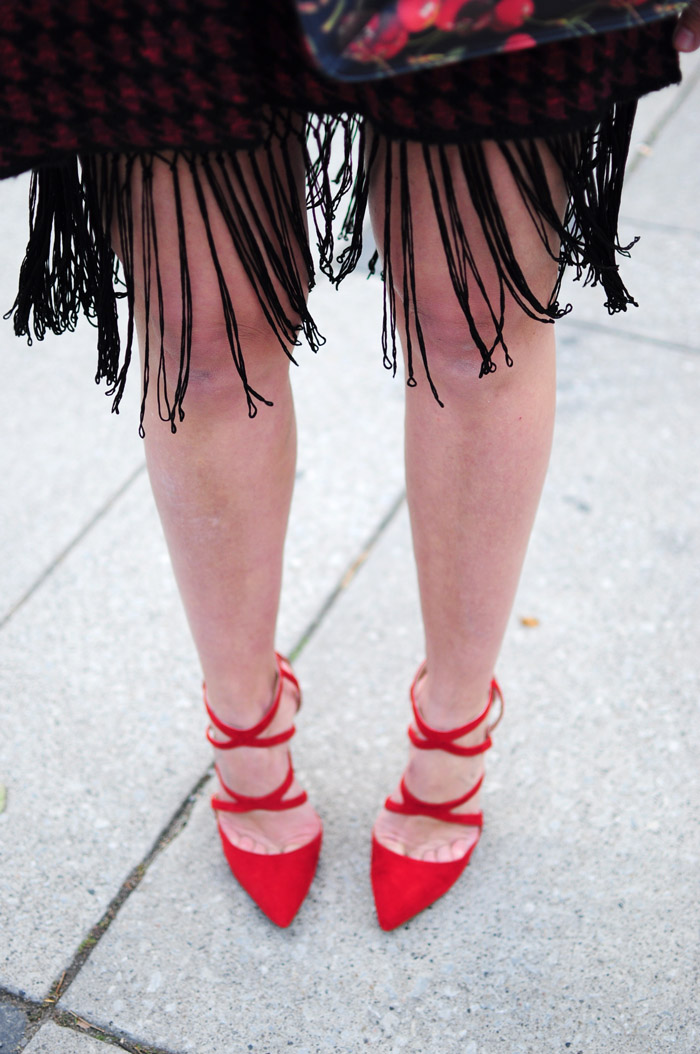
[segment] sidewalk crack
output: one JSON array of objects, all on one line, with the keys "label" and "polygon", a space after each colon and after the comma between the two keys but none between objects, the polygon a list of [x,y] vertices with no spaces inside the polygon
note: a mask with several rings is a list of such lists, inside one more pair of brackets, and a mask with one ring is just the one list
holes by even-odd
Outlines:
[{"label": "sidewalk crack", "polygon": [[684,226],[636,217],[628,214],[622,214],[620,218],[620,224],[644,230],[687,236],[694,238],[700,238],[700,230],[690,226]]},{"label": "sidewalk crack", "polygon": [[60,1008],[57,1003],[64,996],[129,897],[139,885],[156,857],[179,835],[186,825],[193,809],[213,771],[213,764],[199,778],[156,839],[150,851],[131,871],[101,917],[81,942],[69,965],[53,983],[43,1002],[15,995],[10,1001],[27,1010],[30,1025],[19,1049],[23,1050],[40,1028],[49,1021],[85,1034],[92,1034],[134,1054],[174,1054],[169,1051],[133,1041],[126,1034],[110,1033],[73,1013]]},{"label": "sidewalk crack", "polygon": [[145,470],[145,462],[143,462],[93,515],[83,527],[63,549],[54,557],[20,598],[0,619],[0,629],[1,631],[20,609],[25,605],[44,583],[113,507]]},{"label": "sidewalk crack", "polygon": [[316,614],[302,632],[297,642],[291,649],[289,655],[290,661],[294,662],[314,636],[325,618],[348,587],[370,555],[373,549],[385,531],[395,518],[405,499],[405,490],[401,490],[390,506],[387,512],[372,532],[356,557],[350,562],[341,576],[336,586],[330,593]]},{"label": "sidewalk crack", "polygon": [[600,323],[572,317],[566,321],[566,328],[585,330],[598,333],[663,349],[697,356],[700,352],[700,346],[696,346],[677,341],[670,340],[620,328],[610,324]]},{"label": "sidewalk crack", "polygon": [[[74,1012],[65,1010],[58,1005],[129,897],[139,885],[157,856],[184,830],[193,810],[213,772],[213,763],[197,781],[155,840],[150,851],[131,871],[99,920],[80,943],[69,965],[53,983],[43,1002],[4,992],[13,1004],[26,1010],[30,1023],[19,1049],[23,1051],[43,1025],[50,1022],[83,1035],[92,1036],[132,1054],[178,1054],[161,1048],[139,1043],[124,1033],[106,1030]],[[338,582],[300,636],[290,653],[292,659],[299,655],[318,629],[326,616],[354,579],[385,531],[394,520],[405,500],[405,491],[401,490],[357,554],[350,562],[340,577]],[[143,465],[125,483],[56,559],[15,607],[5,621],[19,608],[127,489],[143,470]]]}]

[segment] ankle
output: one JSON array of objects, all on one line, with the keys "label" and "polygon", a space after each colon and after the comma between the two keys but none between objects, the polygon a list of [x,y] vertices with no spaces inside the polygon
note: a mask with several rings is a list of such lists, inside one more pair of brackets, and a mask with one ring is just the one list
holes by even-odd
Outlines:
[{"label": "ankle", "polygon": [[255,725],[263,718],[273,704],[278,684],[278,672],[274,661],[270,668],[258,668],[248,671],[236,671],[235,677],[216,677],[212,680],[206,677],[206,694],[211,709],[221,721],[236,728],[245,729]]},{"label": "ankle", "polygon": [[[424,722],[437,731],[448,731],[467,725],[483,713],[489,699],[491,680],[490,676],[480,677],[474,680],[431,677],[427,671],[415,681],[414,696],[417,708]],[[477,734],[481,728],[481,724],[472,731]],[[488,718],[484,713],[484,722]]]}]

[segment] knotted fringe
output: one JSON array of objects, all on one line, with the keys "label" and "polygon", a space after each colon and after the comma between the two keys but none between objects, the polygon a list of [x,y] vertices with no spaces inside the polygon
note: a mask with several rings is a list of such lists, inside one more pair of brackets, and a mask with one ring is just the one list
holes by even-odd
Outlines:
[{"label": "knotted fringe", "polygon": [[[570,304],[558,304],[565,267],[573,267],[575,279],[592,286],[602,285],[606,294],[605,306],[611,315],[635,304],[620,275],[616,256],[628,256],[634,242],[621,246],[617,233],[623,181],[636,108],[635,102],[615,106],[599,126],[558,137],[500,142],[495,145],[505,161],[539,239],[558,267],[556,282],[546,303],[540,302],[521,269],[490,176],[484,144],[478,141],[451,148],[422,146],[422,159],[452,287],[472,340],[482,357],[480,377],[495,371],[494,351],[500,347],[507,366],[514,364],[504,337],[506,301],[512,299],[529,317],[548,324],[572,311]],[[397,368],[396,322],[399,291],[404,324],[407,385],[415,385],[415,343],[434,397],[442,404],[431,378],[416,289],[414,230],[406,143],[391,143],[384,153],[384,228],[382,235],[384,294],[382,341],[384,365],[395,373]],[[496,270],[497,293],[487,294],[486,278],[476,258],[460,209],[460,197],[446,151],[457,149],[461,174],[468,187],[479,229]],[[548,150],[561,171],[569,200],[563,219],[552,197],[543,160],[543,150]],[[370,181],[379,137],[369,131],[364,178]],[[488,342],[477,324],[474,308],[478,305],[483,320],[483,304],[490,319],[492,333]],[[400,216],[400,245],[392,231],[392,212]],[[364,208],[367,188],[355,186],[354,197]],[[357,232],[361,208],[353,203],[350,212]],[[369,264],[374,271],[380,256],[377,251]],[[398,286],[395,278],[398,260],[402,277]]]},{"label": "knotted fringe", "polygon": [[[343,189],[332,191],[324,163],[310,157],[303,131],[279,117],[262,147],[255,151],[216,155],[184,152],[88,156],[33,173],[30,194],[30,235],[12,314],[16,334],[42,339],[47,331],[58,333],[74,329],[81,312],[98,327],[97,383],[105,379],[117,413],[134,350],[137,275],[141,280],[144,315],[143,379],[140,423],[142,435],[148,389],[156,383],[159,415],[175,429],[184,417],[183,403],[188,381],[197,304],[193,302],[182,180],[184,171],[190,178],[214,269],[231,357],[244,387],[249,416],[254,417],[259,404],[270,402],[248,382],[239,320],[211,222],[211,208],[217,209],[217,230],[225,229],[274,338],[293,362],[292,348],[300,344],[299,330],[314,351],[324,342],[306,305],[308,290],[314,285],[314,266],[306,232],[306,211],[299,197],[291,144],[301,144],[309,179],[309,192],[316,206],[318,239],[332,253],[332,218]],[[166,316],[174,304],[166,304],[163,280],[161,199],[167,199],[169,220],[177,229],[180,325],[179,354],[166,347]],[[314,130],[322,157],[327,159],[337,122],[327,121]],[[154,187],[155,164],[169,171],[170,187]],[[116,308],[120,298],[126,301],[125,335],[120,336]],[[177,359],[176,377],[166,375],[167,360]]]},{"label": "knotted fringe", "polygon": [[[105,381],[117,413],[133,352],[136,275],[142,276],[146,328],[140,430],[142,435],[148,386],[156,383],[159,414],[174,430],[183,419],[197,306],[193,299],[182,183],[183,171],[191,178],[216,277],[231,358],[242,382],[251,418],[267,399],[248,383],[239,317],[211,225],[210,208],[215,207],[247,276],[274,338],[291,361],[301,333],[315,352],[323,342],[305,302],[314,282],[314,263],[308,242],[305,211],[299,201],[295,165],[300,147],[306,169],[307,199],[321,270],[336,286],[355,269],[362,253],[364,224],[370,193],[383,195],[384,228],[381,234],[384,305],[381,343],[385,367],[397,372],[397,309],[403,310],[408,386],[416,385],[415,360],[419,357],[435,399],[441,401],[431,378],[416,283],[416,249],[407,143],[386,141],[359,117],[309,117],[304,128],[295,117],[274,115],[264,145],[256,151],[210,154],[184,152],[90,156],[34,172],[30,192],[30,234],[12,314],[16,333],[30,339],[74,329],[81,312],[98,328],[96,382]],[[481,376],[495,371],[494,351],[501,347],[507,366],[513,362],[504,338],[505,302],[512,299],[529,317],[550,323],[571,309],[558,303],[563,270],[569,264],[584,284],[603,284],[610,314],[635,303],[620,278],[615,255],[630,253],[616,238],[621,192],[635,109],[635,103],[617,105],[598,127],[548,139],[501,142],[498,146],[542,244],[559,265],[557,281],[546,304],[537,300],[518,263],[492,183],[483,144],[477,141],[450,147],[425,147],[420,151],[453,290],[472,340],[481,354]],[[165,319],[168,312],[161,274],[162,239],[154,190],[155,161],[166,162],[179,254],[179,308],[181,316],[177,376],[166,377]],[[482,235],[497,273],[497,295],[487,296],[486,281],[472,248],[447,152],[456,150]],[[561,168],[570,200],[563,221],[553,201],[542,158],[542,142]],[[486,303],[493,328],[487,339],[478,327],[472,305]],[[126,300],[125,335],[120,335],[116,304]],[[369,263],[373,273],[378,263],[377,251]],[[347,244],[336,253],[337,239]],[[153,349],[151,333],[160,334]]]}]

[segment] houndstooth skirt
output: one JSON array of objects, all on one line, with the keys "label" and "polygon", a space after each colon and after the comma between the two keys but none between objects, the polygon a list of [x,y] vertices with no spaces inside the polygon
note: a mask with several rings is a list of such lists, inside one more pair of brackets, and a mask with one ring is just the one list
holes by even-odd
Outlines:
[{"label": "houndstooth skirt", "polygon": [[[529,316],[549,323],[570,309],[558,301],[561,276],[567,264],[585,281],[604,285],[609,312],[621,311],[634,302],[619,274],[617,224],[623,178],[637,98],[681,79],[668,21],[593,37],[582,37],[369,83],[334,83],[315,70],[288,0],[54,0],[3,0],[0,24],[0,178],[31,170],[30,235],[12,313],[16,333],[32,339],[73,328],[82,313],[97,325],[97,381],[105,380],[116,411],[132,357],[135,248],[148,244],[149,259],[139,265],[153,275],[150,311],[163,318],[152,169],[160,161],[171,171],[174,202],[185,170],[194,185],[205,225],[209,222],[206,201],[214,200],[275,338],[288,356],[302,334],[314,350],[323,342],[306,302],[315,268],[293,169],[301,149],[320,269],[338,285],[360,260],[370,183],[380,155],[385,167],[385,216],[400,212],[403,295],[391,291],[400,248],[391,245],[388,225],[381,245],[385,298],[382,346],[385,365],[396,370],[396,313],[401,309],[409,336],[407,384],[415,384],[418,361],[438,400],[412,297],[411,187],[406,165],[410,143],[419,142],[455,295],[481,355],[483,376],[512,361],[504,336],[503,298],[507,292]],[[537,230],[558,243],[559,277],[545,303],[529,288],[507,234],[485,157],[484,142],[495,141]],[[179,230],[183,329],[176,377],[167,377],[163,334],[144,375],[144,406],[149,377],[157,377],[161,413],[174,430],[183,417],[196,303],[190,303],[186,229]],[[492,307],[493,333],[480,335],[471,309],[475,291],[484,289],[460,215],[447,152],[456,155],[500,282]],[[244,343],[236,319],[236,297],[223,278],[220,293],[233,363],[241,378],[252,417],[265,399],[247,380]],[[275,154],[274,188],[261,179],[256,191],[259,215],[252,220],[239,163]],[[542,165],[543,148],[556,160],[569,194],[563,219],[555,206]],[[127,323],[118,321],[117,302],[127,304]],[[120,231],[120,259],[109,232]],[[133,215],[146,218],[135,231]]]}]

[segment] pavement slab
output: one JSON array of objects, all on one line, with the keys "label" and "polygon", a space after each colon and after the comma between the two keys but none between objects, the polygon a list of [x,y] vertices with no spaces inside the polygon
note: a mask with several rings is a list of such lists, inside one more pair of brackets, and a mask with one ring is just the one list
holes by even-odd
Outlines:
[{"label": "pavement slab", "polygon": [[630,259],[618,259],[623,279],[639,306],[607,318],[603,305],[605,297],[602,289],[585,290],[569,276],[563,284],[562,302],[573,301],[575,319],[601,328],[638,335],[641,340],[660,339],[700,351],[700,337],[697,320],[697,291],[700,286],[700,214],[697,207],[697,173],[700,166],[700,58],[695,54],[683,63],[685,101],[679,106],[679,91],[673,88],[654,94],[643,104],[631,154],[632,161],[625,185],[620,226],[621,244],[629,245],[637,235],[640,241],[632,247]]},{"label": "pavement slab", "polygon": [[[144,857],[208,764],[208,751],[202,741],[194,654],[169,570],[146,480],[142,477],[6,625],[0,638],[3,736],[0,745],[0,777],[7,790],[6,808],[0,816],[0,836],[3,842],[0,929],[0,980],[5,985],[41,998],[68,963],[132,870]],[[134,583],[144,588],[134,596]]]},{"label": "pavement slab", "polygon": [[659,132],[676,110],[683,107],[687,98],[688,90],[693,88],[700,73],[700,53],[681,53],[680,60],[682,79],[681,87],[673,85],[645,96],[639,103],[633,132],[628,173],[636,168],[637,163],[649,156]]},{"label": "pavement slab", "polygon": [[104,1041],[90,1036],[82,1035],[79,1031],[59,1026],[53,1023],[48,1023],[40,1029],[24,1049],[27,1054],[108,1054],[111,1048]]},{"label": "pavement slab", "polygon": [[0,1051],[4,1054],[13,1054],[20,1050],[26,1034],[29,1022],[25,1011],[18,1006],[7,1003],[0,1003]]},{"label": "pavement slab", "polygon": [[[340,293],[324,281],[312,292],[311,307],[327,342],[314,358],[308,351],[292,374],[299,432],[297,474],[285,554],[284,583],[278,625],[279,646],[286,651],[298,642],[302,632],[318,615],[323,604],[354,561],[360,558],[371,536],[404,493],[403,426],[404,385],[401,376],[394,377],[382,366],[380,341],[382,288],[378,279],[368,280],[359,274],[347,280]],[[349,332],[357,335],[354,347],[348,339]]]},{"label": "pavement slab", "polygon": [[[697,320],[697,290],[700,286],[700,227],[685,229],[651,221],[625,218],[621,224],[622,240],[626,245],[639,236],[639,241],[631,250],[631,258],[621,261],[620,267],[626,286],[639,305],[609,317],[603,306],[605,296],[602,289],[580,290],[575,282],[568,280],[563,287],[562,302],[573,302],[572,321],[587,324],[593,333],[625,333],[641,342],[655,341],[678,346],[678,350],[700,352],[700,333]],[[665,260],[662,273],[659,268],[659,259]]]},{"label": "pavement slab", "polygon": [[3,266],[0,271],[0,477],[3,483],[2,514],[0,518],[0,548],[5,556],[0,563],[0,623],[55,561],[143,464],[143,450],[134,424],[137,412],[135,391],[129,390],[122,413],[117,418],[109,413],[110,402],[94,384],[96,331],[83,319],[75,332],[58,338],[51,335],[28,348],[25,339],[15,338],[10,321],[1,318],[12,302],[24,245],[26,241],[28,178],[4,181],[0,189],[0,233],[3,250]]},{"label": "pavement slab", "polygon": [[[697,169],[700,146],[700,61],[696,53],[689,62],[683,64],[686,75],[685,97],[673,99],[671,113],[654,137],[643,163],[637,166],[625,189],[624,213],[629,216],[656,220],[681,227],[698,229],[700,225],[696,206],[697,198]],[[643,178],[638,174],[644,168]]]},{"label": "pavement slab", "polygon": [[689,355],[670,372],[659,349],[643,349],[633,361],[622,337],[592,349],[573,325],[562,332],[559,423],[552,469],[499,670],[509,710],[488,759],[485,835],[464,878],[449,895],[413,922],[387,936],[375,924],[367,875],[369,830],[375,811],[403,767],[407,686],[422,649],[406,512],[401,510],[309,642],[297,664],[307,700],[295,758],[306,785],[325,818],[326,836],[319,874],[298,918],[287,932],[274,929],[229,878],[204,794],[181,834],[154,863],[60,1003],[95,1024],[176,1050],[353,1051],[366,1044],[380,1050],[416,1049],[453,1054],[571,1049],[593,1054],[671,1049],[692,1054],[700,1041],[696,890],[700,837],[696,808],[699,732],[694,718],[700,678],[694,644],[700,612],[700,497],[695,482],[700,363]]}]

